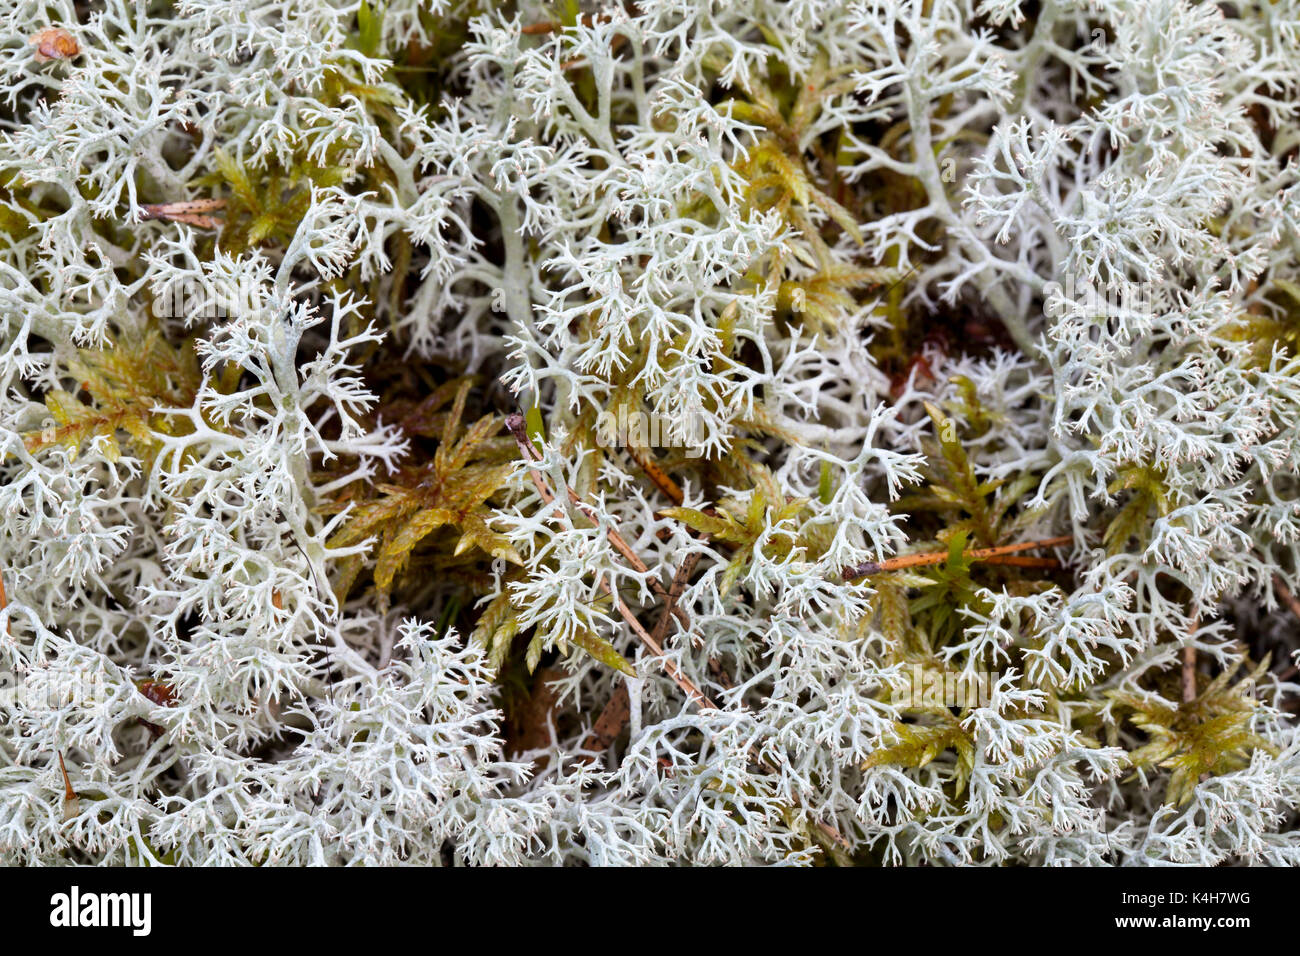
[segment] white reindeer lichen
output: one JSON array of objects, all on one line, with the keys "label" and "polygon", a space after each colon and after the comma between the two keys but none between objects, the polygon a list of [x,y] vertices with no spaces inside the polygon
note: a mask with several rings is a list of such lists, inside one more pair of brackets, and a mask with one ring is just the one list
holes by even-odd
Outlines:
[{"label": "white reindeer lichen", "polygon": [[[1300,741],[1294,720],[1300,539],[1300,2],[1151,0],[645,0],[572,4],[411,0],[4,0],[0,94],[0,862],[209,864],[1300,863]],[[950,701],[963,681],[987,693]]]}]

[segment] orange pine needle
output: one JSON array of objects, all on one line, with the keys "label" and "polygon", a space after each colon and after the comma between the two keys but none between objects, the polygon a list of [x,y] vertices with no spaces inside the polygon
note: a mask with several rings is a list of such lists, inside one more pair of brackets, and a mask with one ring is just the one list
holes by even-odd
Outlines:
[{"label": "orange pine needle", "polygon": [[[939,564],[949,559],[948,551],[934,551],[895,557],[878,562],[866,562],[858,566],[843,570],[843,578],[847,581],[888,571]],[[1020,551],[1061,546],[1072,543],[1074,537],[1066,535],[1040,540],[964,551],[962,556],[969,560],[990,561]]]},{"label": "orange pine needle", "polygon": [[60,767],[65,785],[65,802],[77,801],[78,795],[72,786],[68,772],[67,772],[62,751],[57,752]]},{"label": "orange pine needle", "polygon": [[1030,568],[1058,569],[1062,566],[1060,561],[1054,558],[1011,555],[985,557],[984,563],[1019,567]]},{"label": "orange pine needle", "polygon": [[684,493],[679,485],[661,468],[650,458],[647,452],[634,446],[629,445],[626,449],[629,455],[661,493],[670,499],[677,506],[681,506],[684,502]]}]

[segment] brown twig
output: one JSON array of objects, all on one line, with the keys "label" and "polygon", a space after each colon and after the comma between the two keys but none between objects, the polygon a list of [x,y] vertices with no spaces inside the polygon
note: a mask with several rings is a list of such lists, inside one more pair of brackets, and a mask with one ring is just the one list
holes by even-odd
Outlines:
[{"label": "brown twig", "polygon": [[582,749],[590,751],[604,751],[615,741],[630,717],[630,699],[625,681],[620,681],[609,701],[602,710],[583,744]]},{"label": "brown twig", "polygon": [[[583,745],[583,749],[597,751],[607,749],[619,735],[630,717],[630,703],[626,683],[620,682],[598,717]],[[673,616],[672,611],[694,571],[699,559],[699,552],[691,552],[675,572],[668,596],[668,601],[651,635],[662,643],[666,637],[669,623]]]},{"label": "brown twig", "polygon": [[[640,640],[658,657],[662,660],[671,679],[702,709],[717,709],[717,705],[706,695],[666,656],[660,643],[644,628],[624,602],[602,577],[599,585],[614,601],[616,608]],[[526,460],[536,462],[541,458],[526,432],[522,415],[512,414],[506,417],[506,423]],[[609,527],[607,534],[611,542],[638,570],[648,573],[648,569],[613,529]],[[543,478],[534,470],[530,470],[530,476],[541,497],[549,504],[555,503],[555,497]],[[600,522],[592,509],[580,501],[571,489],[567,489],[574,504],[599,526]],[[659,589],[667,599],[667,591],[660,585]]]},{"label": "brown twig", "polygon": [[[848,581],[884,572],[922,566],[940,564],[948,560],[950,554],[945,550],[898,556],[878,562],[866,562],[853,568],[845,569],[842,573],[844,580]],[[1014,552],[1065,545],[1073,542],[1073,536],[1066,535],[1047,539],[964,551],[961,556],[968,560],[988,561],[1001,558]]]},{"label": "brown twig", "polygon": [[[562,23],[555,21],[544,21],[525,25],[520,28],[521,35],[543,35],[561,32],[566,28]],[[622,34],[615,34],[611,41],[611,54],[616,53],[620,47],[626,44],[628,38]],[[561,69],[567,71],[579,65],[584,61],[586,57],[578,56],[565,61],[561,65]],[[599,14],[585,14],[579,19],[584,26],[590,27],[598,22]]]},{"label": "brown twig", "polygon": [[[563,23],[556,21],[541,21],[536,23],[528,24],[521,27],[520,32],[524,35],[542,35],[557,32],[561,32],[566,28]],[[583,26],[590,27],[597,23],[600,14],[587,13],[580,16],[579,21]]]},{"label": "brown twig", "polygon": [[[663,664],[668,675],[696,706],[702,710],[718,710],[717,705],[692,682],[665,654],[659,641],[644,628],[609,584],[602,579],[599,586],[613,599],[620,614],[638,637]],[[527,434],[522,414],[512,413],[506,417],[506,424],[526,460],[534,463],[540,460],[540,454]],[[815,820],[817,827],[826,837],[845,850],[849,849],[849,844],[836,828],[820,820]],[[530,469],[529,474],[539,494],[547,504],[555,504],[555,497],[543,478],[534,470]],[[775,773],[775,769],[752,746],[749,752],[763,772]],[[600,525],[594,512],[577,498],[572,489],[566,489],[572,501],[591,519]],[[666,604],[665,619],[670,612],[671,604]],[[637,557],[635,563],[644,566]]]},{"label": "brown twig", "polygon": [[1300,619],[1300,600],[1294,595],[1283,581],[1279,575],[1274,575],[1273,580],[1274,589],[1295,615]]},{"label": "brown twig", "polygon": [[[1273,579],[1274,589],[1296,617],[1300,620],[1300,599],[1288,588],[1279,575],[1274,574]],[[1300,673],[1300,667],[1293,665],[1277,676],[1278,681],[1288,681],[1298,673]]]},{"label": "brown twig", "polygon": [[[677,506],[681,506],[684,501],[684,494],[679,485],[650,458],[644,450],[628,445],[627,450],[629,455],[657,488]],[[1062,566],[1060,561],[1054,558],[1014,556],[1010,555],[991,555],[983,558],[984,563],[1031,568],[1058,569]],[[703,513],[712,515],[717,513],[715,508],[703,508]],[[731,546],[725,542],[716,542],[730,552]]]},{"label": "brown twig", "polygon": [[[684,503],[685,497],[681,488],[650,456],[647,450],[629,444],[626,449],[629,455],[661,493],[679,507]],[[710,658],[708,664],[711,673],[720,686],[729,691],[734,685],[718,658]],[[724,541],[711,542],[729,552],[734,551],[734,546]],[[709,535],[692,531],[691,533],[702,542],[710,543]],[[710,507],[702,509],[705,514],[716,514],[716,510]],[[658,533],[662,541],[668,536],[666,531],[662,530]]]},{"label": "brown twig", "polygon": [[680,599],[690,579],[693,575],[700,558],[700,551],[693,551],[686,556],[675,573],[667,596],[664,611],[656,624],[654,635],[660,641],[666,640],[669,621],[677,608]]},{"label": "brown twig", "polygon": [[626,449],[629,455],[657,488],[677,506],[683,505],[685,499],[683,490],[670,476],[651,459],[646,451],[629,444]]},{"label": "brown twig", "polygon": [[[667,601],[667,591],[658,577],[650,575],[649,569],[620,534],[610,524],[606,523],[606,535],[611,544],[638,573],[647,576],[652,591],[663,600]],[[517,414],[507,416],[506,423],[521,451],[529,461],[537,462],[542,458],[527,433],[523,417]],[[593,524],[600,525],[600,516],[570,488],[566,488],[570,500]],[[685,627],[689,627],[689,621],[679,608],[675,614]],[[538,479],[534,472],[534,483]]]}]

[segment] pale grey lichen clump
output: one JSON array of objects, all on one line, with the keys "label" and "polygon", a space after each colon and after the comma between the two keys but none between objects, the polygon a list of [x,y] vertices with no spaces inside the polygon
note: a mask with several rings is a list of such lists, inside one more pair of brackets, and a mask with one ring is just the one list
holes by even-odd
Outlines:
[{"label": "pale grey lichen clump", "polygon": [[[591,3],[317,0],[4,0],[0,67],[0,861],[209,864],[1300,863],[1296,661],[1300,626],[1285,602],[1300,586],[1300,1],[1082,0],[644,0]],[[596,429],[614,411],[654,421],[655,443]],[[982,680],[978,701],[926,692]],[[529,431],[518,443],[502,423],[518,410]]]}]

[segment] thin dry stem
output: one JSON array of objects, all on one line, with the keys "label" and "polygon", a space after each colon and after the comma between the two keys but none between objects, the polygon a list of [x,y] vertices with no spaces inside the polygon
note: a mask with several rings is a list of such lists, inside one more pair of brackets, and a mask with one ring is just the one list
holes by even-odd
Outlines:
[{"label": "thin dry stem", "polygon": [[[646,631],[627,606],[603,579],[599,585],[613,600],[620,614],[639,638],[663,664],[668,675],[696,706],[703,710],[715,710],[719,707],[681,672],[674,662],[665,655],[659,640]],[[526,460],[536,462],[540,460],[540,456],[526,432],[523,417],[516,413],[506,416],[506,424]],[[849,850],[849,844],[836,828],[820,820],[815,820],[817,828],[842,849]],[[540,496],[548,504],[556,503],[555,497],[543,478],[533,469],[529,474]],[[572,501],[599,525],[597,517],[592,509],[579,500],[571,489],[566,489]],[[775,773],[775,769],[760,756],[755,748],[751,747],[749,752],[759,767],[768,773]],[[671,612],[673,600],[666,593],[665,619]],[[644,568],[644,564],[633,555],[637,564]]]},{"label": "thin dry stem", "polygon": [[[638,573],[646,575],[652,590],[662,600],[667,601],[667,591],[657,577],[651,575],[649,569],[612,525],[606,522],[606,535],[611,544]],[[506,424],[526,459],[533,462],[541,461],[541,457],[527,434],[523,417],[516,414],[507,416]],[[566,488],[570,502],[595,524],[600,525],[600,517],[594,508],[585,502],[570,488]],[[689,622],[680,610],[676,614],[685,627],[689,627]]]},{"label": "thin dry stem", "polygon": [[[659,641],[646,631],[637,618],[603,578],[599,585],[613,600],[618,611],[640,640],[663,662],[670,678],[702,709],[717,709],[717,705],[706,695],[667,658]],[[522,415],[512,414],[505,421],[527,461],[537,462],[540,457],[525,431]],[[608,528],[607,533],[610,541],[638,571],[648,574],[648,569],[613,528]],[[530,476],[541,497],[550,505],[556,500],[545,480],[534,470],[530,470]],[[572,502],[583,511],[585,515],[599,525],[599,518],[591,508],[580,501],[571,489],[567,489]],[[668,601],[668,592],[660,586],[664,599]]]},{"label": "thin dry stem", "polygon": [[[847,581],[884,572],[922,566],[941,564],[949,559],[949,551],[933,551],[915,554],[903,555],[877,562],[867,562],[843,571],[843,578]],[[1074,539],[1070,534],[1041,540],[963,551],[962,556],[968,560],[1002,563],[1003,556],[1016,552],[1041,548],[1057,547],[1072,543]]]},{"label": "thin dry stem", "polygon": [[1282,599],[1296,616],[1300,619],[1300,601],[1292,591],[1288,588],[1279,575],[1274,575],[1273,582],[1275,590]]}]

